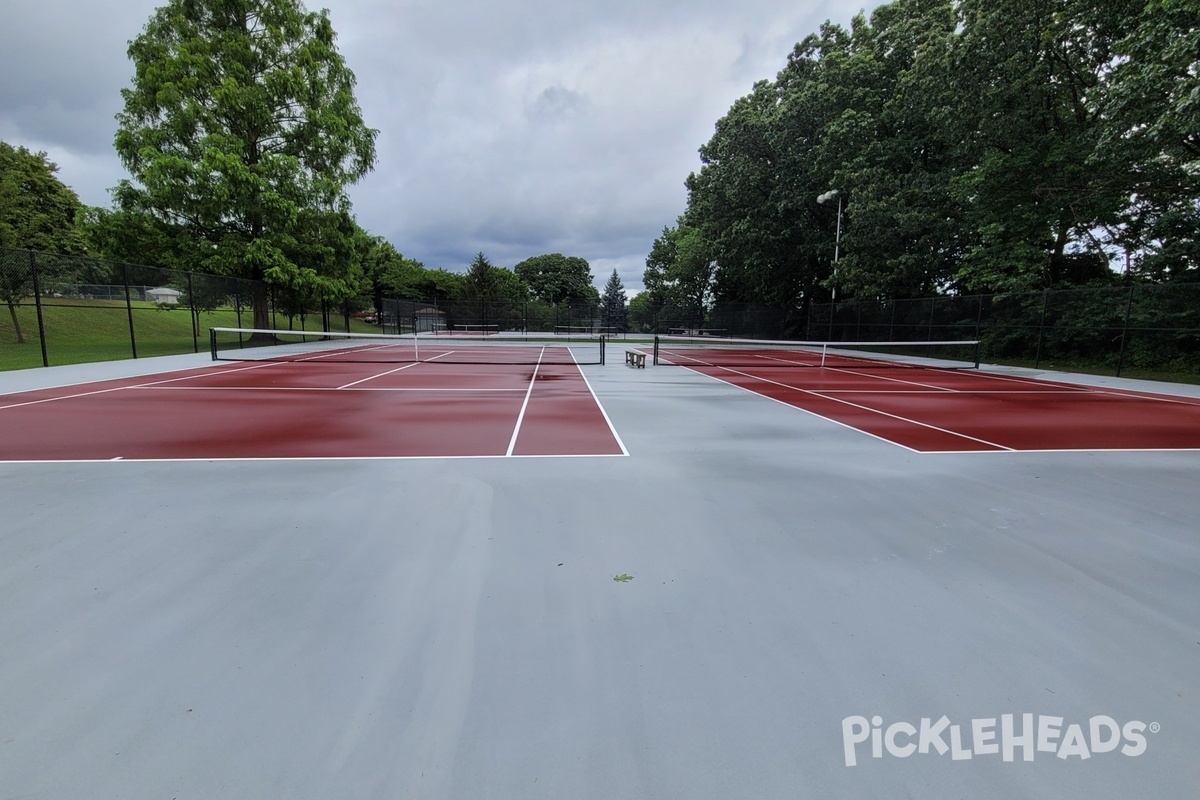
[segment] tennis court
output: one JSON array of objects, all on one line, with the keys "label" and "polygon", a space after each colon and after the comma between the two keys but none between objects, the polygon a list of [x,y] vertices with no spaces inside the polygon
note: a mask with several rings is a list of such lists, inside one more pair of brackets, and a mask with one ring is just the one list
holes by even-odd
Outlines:
[{"label": "tennis court", "polygon": [[228,362],[215,367],[5,395],[0,402],[5,435],[0,440],[0,459],[12,460],[444,457],[622,455],[625,451],[579,367],[578,357],[600,359],[598,347],[512,343],[489,345],[479,342],[428,339],[418,345],[415,337],[351,337],[272,334],[269,345],[239,346],[218,353],[214,334],[214,355]]},{"label": "tennis court", "polygon": [[[603,365],[570,343],[577,367],[554,355],[548,364],[248,361],[215,364],[205,355],[0,373],[1,404],[37,402],[0,411],[0,442],[22,441],[22,458],[0,460],[0,654],[0,796],[84,797],[635,798],[1188,797],[1200,783],[1200,697],[1195,692],[1200,599],[1200,451],[1172,446],[1126,449],[1045,446],[929,452],[803,404],[870,395],[871,416],[926,388],[901,388],[886,402],[877,382],[934,378],[911,368],[821,377],[834,369],[773,368],[745,386],[693,366],[624,367],[611,351]],[[974,404],[982,373],[1016,379],[1022,398],[994,397],[1014,417],[1112,392],[1192,408],[1199,388],[988,367],[940,372],[936,393]],[[311,415],[352,417],[366,439],[399,435],[383,430],[470,396],[473,411],[438,413],[422,424],[472,442],[474,457],[428,457],[428,442],[397,456],[319,456],[332,440]],[[41,456],[27,451],[65,425],[77,440],[94,434],[63,411],[80,402],[91,427],[123,426],[103,442],[163,433],[137,423],[173,406],[170,437],[190,428],[194,451],[171,439],[172,456],[135,449]],[[524,429],[542,426],[561,455],[506,457],[526,397]],[[210,444],[248,436],[267,425],[287,446]],[[1191,417],[1170,418],[1178,442],[1196,435]],[[505,424],[471,426],[495,404]],[[610,445],[561,443],[605,431]],[[588,401],[601,422],[574,410]],[[271,407],[244,428],[238,418]]]},{"label": "tennis court", "polygon": [[892,343],[873,353],[874,342],[858,346],[815,344],[808,348],[789,343],[715,343],[696,338],[674,337],[659,343],[654,355],[659,363],[684,367],[919,452],[1142,449],[1200,449],[1200,399],[1146,391],[1083,385],[979,369],[973,343]]}]

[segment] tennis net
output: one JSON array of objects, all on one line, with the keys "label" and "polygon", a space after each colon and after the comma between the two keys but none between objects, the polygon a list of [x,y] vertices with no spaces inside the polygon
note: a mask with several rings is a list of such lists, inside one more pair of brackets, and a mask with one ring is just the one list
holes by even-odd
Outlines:
[{"label": "tennis net", "polygon": [[749,367],[816,367],[853,369],[914,368],[970,369],[979,367],[979,341],[856,342],[818,342],[739,339],[718,339],[710,337],[656,336],[654,344],[654,363],[663,365]]},{"label": "tennis net", "polygon": [[558,364],[604,364],[605,344],[602,337],[558,337],[540,340],[535,337],[456,333],[452,335],[355,333],[226,328],[217,327],[210,330],[211,355],[215,361],[277,361],[343,363],[347,362],[368,363],[494,364],[515,365]]}]

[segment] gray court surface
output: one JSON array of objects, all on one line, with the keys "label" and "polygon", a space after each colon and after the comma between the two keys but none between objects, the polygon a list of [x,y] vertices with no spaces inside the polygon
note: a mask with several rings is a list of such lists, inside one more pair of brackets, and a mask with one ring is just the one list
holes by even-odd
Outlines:
[{"label": "gray court surface", "polygon": [[[622,366],[608,363],[584,370],[629,452],[629,457],[0,464],[0,798],[763,798],[1179,798],[1196,796],[1200,782],[1200,451],[921,455],[679,368]],[[208,363],[188,357],[0,374],[3,392]]]}]

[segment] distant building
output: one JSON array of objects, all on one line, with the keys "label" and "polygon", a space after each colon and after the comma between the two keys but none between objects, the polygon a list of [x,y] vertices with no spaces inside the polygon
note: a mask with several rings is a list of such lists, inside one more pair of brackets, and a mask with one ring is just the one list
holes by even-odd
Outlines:
[{"label": "distant building", "polygon": [[436,308],[428,307],[415,310],[413,323],[417,332],[437,332],[446,330],[445,313]]},{"label": "distant building", "polygon": [[160,287],[146,290],[146,300],[153,302],[168,305],[177,305],[183,292],[170,288]]}]

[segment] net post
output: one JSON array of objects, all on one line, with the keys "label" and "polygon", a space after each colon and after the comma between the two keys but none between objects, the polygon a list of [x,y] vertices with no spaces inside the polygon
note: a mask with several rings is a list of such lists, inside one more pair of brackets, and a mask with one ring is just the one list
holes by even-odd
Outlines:
[{"label": "net post", "polygon": [[217,333],[215,328],[209,328],[210,342],[210,350],[213,362],[218,360],[217,337]]},{"label": "net post", "polygon": [[655,367],[659,365],[660,343],[659,336],[657,334],[654,336],[653,347],[653,354],[652,363]]},{"label": "net post", "polygon": [[974,368],[979,370],[980,364],[981,344],[981,340],[976,340],[974,344]]},{"label": "net post", "polygon": [[605,365],[606,361],[606,343],[605,339],[602,335],[599,340],[600,348],[600,365]]}]

